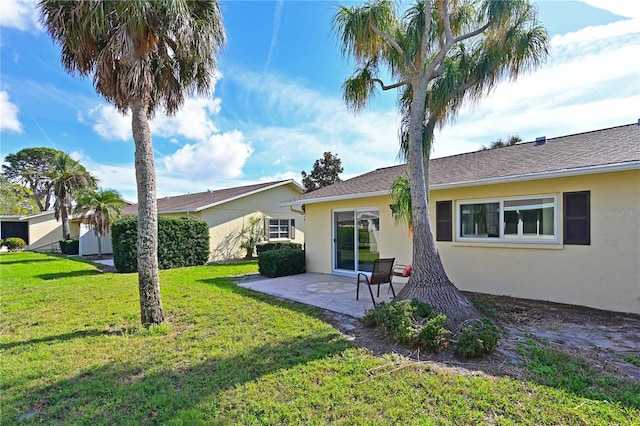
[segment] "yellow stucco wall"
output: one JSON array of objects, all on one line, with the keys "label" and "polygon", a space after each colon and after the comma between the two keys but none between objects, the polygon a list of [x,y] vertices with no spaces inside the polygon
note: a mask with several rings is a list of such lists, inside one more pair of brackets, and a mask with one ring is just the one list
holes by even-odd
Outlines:
[{"label": "yellow stucco wall", "polygon": [[[558,202],[558,242],[545,244],[438,242],[438,248],[446,270],[454,283],[463,290],[565,303],[623,312],[640,313],[640,170],[562,178],[431,191],[431,217],[435,219],[435,201],[454,200],[454,241],[456,225],[455,204],[460,200],[513,197],[536,195],[556,195]],[[307,205],[307,271],[331,273],[332,251],[332,209],[379,206],[380,212],[381,257],[396,257],[399,263],[411,263],[411,241],[405,228],[393,224],[387,196]],[[562,192],[590,190],[591,222],[591,245],[562,245]]]},{"label": "yellow stucco wall", "polygon": [[[237,233],[247,226],[251,217],[263,214],[270,218],[285,219],[295,219],[295,243],[304,243],[305,231],[305,223],[304,216],[291,210],[287,207],[280,207],[279,203],[301,195],[290,185],[284,185],[232,201],[195,213],[189,213],[188,217],[196,217],[202,219],[209,225],[210,243],[210,261],[217,261],[244,257],[245,252],[239,248],[240,241]],[[178,214],[166,215],[162,216],[172,216],[185,217],[187,214]]]}]

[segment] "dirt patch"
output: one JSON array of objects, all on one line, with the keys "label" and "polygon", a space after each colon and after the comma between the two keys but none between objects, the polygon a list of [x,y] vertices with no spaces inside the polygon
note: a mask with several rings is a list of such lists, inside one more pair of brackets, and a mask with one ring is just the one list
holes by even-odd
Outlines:
[{"label": "dirt patch", "polygon": [[575,306],[503,297],[467,294],[481,303],[484,311],[505,331],[497,349],[487,357],[476,360],[465,360],[455,355],[451,349],[435,354],[405,348],[392,343],[378,329],[366,327],[357,319],[325,310],[324,317],[344,334],[346,338],[378,355],[394,352],[415,360],[435,362],[441,366],[474,373],[482,372],[494,376],[509,376],[520,379],[526,377],[526,372],[516,351],[518,342],[528,339],[547,342],[549,346],[580,359],[595,370],[619,379],[640,381],[640,368],[624,360],[624,356],[633,355],[640,358],[640,315],[617,313]]}]

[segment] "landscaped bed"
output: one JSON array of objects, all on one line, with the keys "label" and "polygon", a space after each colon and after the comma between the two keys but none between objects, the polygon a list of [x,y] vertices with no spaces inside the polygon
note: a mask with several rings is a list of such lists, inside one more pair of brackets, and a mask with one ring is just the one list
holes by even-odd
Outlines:
[{"label": "landscaped bed", "polygon": [[137,275],[102,272],[91,263],[27,252],[0,254],[1,281],[0,372],[0,424],[94,424],[412,424],[632,424],[640,415],[640,404],[611,390],[600,397],[586,398],[567,387],[550,388],[530,381],[457,372],[391,354],[377,356],[349,341],[341,332],[324,320],[320,310],[267,297],[236,286],[229,277],[257,272],[255,262],[185,268],[160,272],[162,294],[167,323],[147,330],[139,326]]}]

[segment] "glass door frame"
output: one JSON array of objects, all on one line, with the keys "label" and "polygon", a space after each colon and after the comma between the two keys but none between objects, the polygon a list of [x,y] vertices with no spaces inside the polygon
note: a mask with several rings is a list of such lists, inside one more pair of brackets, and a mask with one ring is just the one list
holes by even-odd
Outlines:
[{"label": "glass door frame", "polygon": [[[359,270],[358,267],[360,265],[359,256],[359,250],[358,213],[368,211],[377,213],[378,217],[378,227],[377,231],[379,237],[379,228],[380,210],[379,206],[365,206],[367,207],[348,208],[332,209],[331,214],[331,229],[332,235],[331,242],[331,256],[332,274],[346,276],[355,276],[360,272],[372,272],[368,271]],[[353,212],[354,238],[353,244],[354,264],[354,269],[341,269],[337,267],[337,249],[338,240],[337,231],[336,214],[341,212]],[[376,237],[376,245],[379,243]]]}]

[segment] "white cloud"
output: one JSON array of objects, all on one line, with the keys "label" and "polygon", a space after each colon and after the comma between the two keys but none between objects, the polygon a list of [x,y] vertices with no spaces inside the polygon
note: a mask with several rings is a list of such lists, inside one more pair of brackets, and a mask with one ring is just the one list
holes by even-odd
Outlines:
[{"label": "white cloud", "polygon": [[583,2],[594,7],[602,9],[621,16],[640,18],[640,3],[636,0],[580,0]]},{"label": "white cloud", "polygon": [[221,103],[220,99],[208,98],[187,98],[184,104],[175,116],[168,116],[158,113],[151,123],[151,129],[152,133],[164,137],[182,136],[189,139],[199,140],[203,140],[212,134],[218,132],[217,128],[210,117],[219,113]]},{"label": "white cloud", "polygon": [[14,28],[23,31],[27,31],[33,29],[39,29],[40,25],[38,19],[38,13],[35,0],[2,0],[2,13],[0,13],[0,26]]},{"label": "white cloud", "polygon": [[164,165],[169,173],[180,174],[196,179],[233,178],[242,176],[242,168],[253,150],[250,144],[244,141],[242,133],[238,131],[212,135],[206,140],[184,146],[173,154],[164,158]]},{"label": "white cloud", "polygon": [[4,91],[0,91],[0,131],[7,131],[19,133],[23,133],[23,128],[18,116],[19,108],[14,104],[10,102],[8,93]]},{"label": "white cloud", "polygon": [[[172,143],[177,142],[175,137],[180,136],[188,139],[203,140],[218,130],[210,117],[220,112],[220,99],[188,98],[178,113],[174,116],[168,116],[158,113],[150,122],[151,134],[163,137],[172,138]],[[92,120],[94,131],[104,138],[110,140],[118,140],[127,141],[132,139],[131,118],[130,113],[122,115],[111,105],[103,104],[92,109],[85,115],[82,111],[78,113],[78,119],[82,124]]]},{"label": "white cloud", "polygon": [[86,116],[81,112],[78,113],[78,119],[81,123],[85,123],[89,120],[94,121],[93,130],[106,140],[116,140],[127,141],[132,139],[132,131],[130,114],[122,115],[112,105],[100,105],[88,111]]}]

